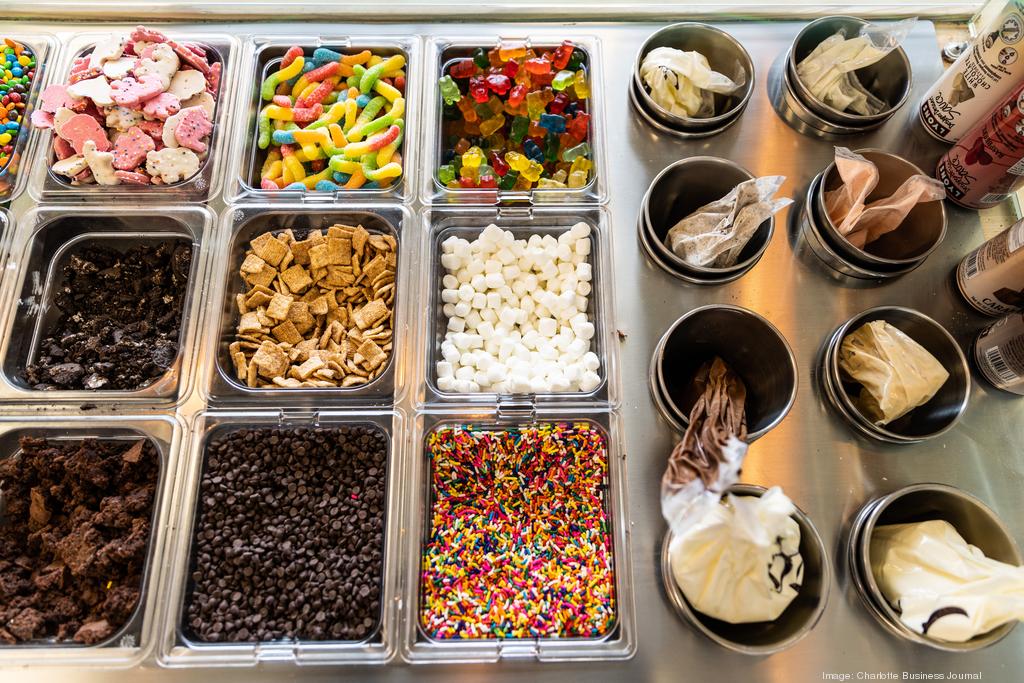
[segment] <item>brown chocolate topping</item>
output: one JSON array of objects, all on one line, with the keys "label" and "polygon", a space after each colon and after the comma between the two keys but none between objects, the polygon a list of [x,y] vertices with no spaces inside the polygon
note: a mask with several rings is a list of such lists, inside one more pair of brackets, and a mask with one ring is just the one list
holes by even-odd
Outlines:
[{"label": "brown chocolate topping", "polygon": [[707,487],[715,480],[723,457],[723,450],[731,434],[744,441],[747,434],[745,411],[745,387],[742,380],[717,356],[698,370],[693,382],[699,396],[690,413],[688,427],[683,438],[673,449],[663,478],[666,485],[673,487],[682,487],[699,478]]}]

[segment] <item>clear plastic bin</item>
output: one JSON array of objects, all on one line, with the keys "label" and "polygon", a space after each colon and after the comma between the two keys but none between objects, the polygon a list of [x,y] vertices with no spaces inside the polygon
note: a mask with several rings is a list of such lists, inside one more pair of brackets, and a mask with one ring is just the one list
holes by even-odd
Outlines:
[{"label": "clear plastic bin", "polygon": [[[514,35],[467,37],[438,37],[428,41],[424,103],[425,115],[424,136],[431,135],[421,188],[423,202],[427,204],[554,204],[587,204],[604,202],[606,195],[605,166],[603,152],[604,139],[603,106],[603,74],[600,63],[601,47],[597,37],[582,35],[566,36],[565,30],[531,29],[528,36]],[[567,38],[586,55],[585,67],[588,73],[591,90],[587,111],[591,115],[588,141],[591,147],[594,169],[587,184],[579,189],[535,189],[523,191],[511,191],[488,189],[452,189],[442,185],[437,176],[444,150],[442,127],[443,102],[437,82],[454,59],[469,57],[478,46],[490,50],[503,40],[523,41],[530,47],[554,48]]]},{"label": "clear plastic bin", "polygon": [[[275,35],[250,36],[242,48],[249,61],[241,75],[248,80],[240,84],[236,94],[238,111],[235,117],[234,147],[225,196],[228,203],[255,201],[269,202],[282,201],[338,202],[343,200],[368,201],[399,201],[412,196],[419,155],[420,92],[422,49],[419,38],[353,34],[333,36],[322,35],[313,39],[308,35]],[[302,46],[308,60],[315,49],[323,47],[347,54],[354,54],[368,48],[379,55],[403,54],[406,58],[405,127],[404,140],[398,152],[402,155],[403,175],[388,188],[363,188],[325,192],[305,190],[263,190],[260,186],[260,170],[268,152],[257,147],[257,114],[266,103],[261,100],[259,88],[266,76],[276,71],[285,52],[292,45]]]},{"label": "clear plastic bin", "polygon": [[[223,65],[213,122],[214,128],[209,140],[207,156],[201,160],[199,172],[190,178],[171,185],[127,185],[101,186],[94,184],[73,186],[67,179],[53,173],[51,168],[56,159],[52,143],[52,132],[38,143],[40,147],[29,194],[38,201],[74,201],[78,200],[104,202],[113,200],[136,201],[158,197],[160,201],[181,201],[186,202],[205,201],[219,193],[224,160],[231,135],[225,130],[230,124],[237,78],[238,40],[231,35],[200,31],[186,32],[169,31],[166,35],[173,40],[196,43],[204,47],[211,62],[219,62]],[[97,43],[114,33],[127,33],[131,31],[100,31],[78,33],[64,45],[61,67],[52,71],[49,83],[66,83],[74,59],[89,54]]]},{"label": "clear plastic bin", "polygon": [[[20,217],[19,233],[12,245],[8,268],[11,273],[0,342],[0,402],[15,403],[35,401],[74,409],[83,404],[106,402],[160,404],[174,404],[188,395],[192,379],[200,308],[204,299],[208,244],[215,219],[213,212],[204,207],[185,208],[166,206],[146,208],[105,206],[64,208],[52,207],[32,209]],[[23,373],[34,357],[48,326],[60,314],[51,301],[62,277],[62,268],[72,248],[84,242],[99,242],[122,249],[142,243],[152,244],[167,239],[187,239],[193,246],[188,294],[185,299],[180,324],[178,355],[170,370],[162,377],[140,389],[131,391],[109,390],[35,390],[23,379]]]},{"label": "clear plastic bin", "polygon": [[[14,218],[10,211],[0,206],[0,273],[4,273],[9,255],[9,246],[16,228]],[[0,302],[4,301],[3,300],[2,292],[4,287],[0,286]],[[3,281],[6,281],[6,276]]]},{"label": "clear plastic bin", "polygon": [[[179,507],[173,546],[168,548],[169,558],[162,591],[167,607],[157,655],[160,664],[167,667],[252,666],[274,662],[304,665],[384,664],[397,652],[400,568],[403,562],[399,545],[404,495],[405,469],[402,442],[404,417],[398,412],[349,412],[264,410],[260,411],[220,411],[198,413],[192,422],[187,464],[179,473],[175,498]],[[362,641],[283,641],[252,643],[202,643],[188,640],[181,627],[189,585],[191,547],[206,446],[214,435],[240,428],[267,428],[338,427],[345,425],[372,425],[384,430],[389,444],[380,620],[373,634]]]},{"label": "clear plastic bin", "polygon": [[[381,205],[323,205],[238,205],[225,212],[220,233],[221,244],[210,272],[210,289],[207,298],[204,381],[201,386],[210,404],[220,406],[249,404],[321,407],[342,404],[391,406],[401,397],[405,385],[405,364],[400,361],[411,345],[407,338],[409,297],[406,293],[415,282],[411,275],[416,271],[416,246],[415,231],[409,229],[410,215],[405,207]],[[234,338],[239,316],[234,297],[246,288],[237,271],[251,240],[264,232],[289,228],[296,230],[325,229],[336,223],[354,225],[362,224],[369,232],[393,235],[398,241],[398,259],[393,330],[393,348],[385,371],[369,383],[351,388],[249,388],[237,379],[228,348]]]},{"label": "clear plastic bin", "polygon": [[25,94],[26,105],[19,134],[13,141],[14,150],[9,161],[5,163],[0,163],[0,203],[12,201],[22,193],[31,174],[32,165],[39,138],[45,136],[47,132],[37,130],[31,125],[30,116],[36,105],[39,95],[45,87],[45,80],[55,71],[50,67],[60,59],[57,39],[53,34],[38,32],[24,32],[20,30],[12,33],[0,32],[0,38],[10,38],[29,47],[37,59],[36,73],[29,92]]},{"label": "clear plastic bin", "polygon": [[[426,213],[425,242],[421,249],[423,262],[421,289],[428,309],[421,322],[421,346],[425,351],[423,374],[425,380],[422,393],[417,397],[420,405],[439,403],[463,403],[484,406],[505,403],[542,403],[593,406],[597,404],[615,405],[618,400],[617,356],[612,272],[611,239],[606,212],[598,207],[574,210],[552,207],[518,207],[478,208],[467,207],[460,209],[436,209]],[[440,348],[448,328],[441,299],[442,279],[447,271],[440,261],[442,241],[454,235],[472,241],[491,223],[512,232],[517,239],[526,239],[533,234],[558,236],[579,222],[590,224],[592,248],[588,261],[592,266],[592,291],[588,298],[588,315],[595,328],[591,349],[599,357],[601,384],[591,392],[570,392],[539,394],[458,393],[441,391],[437,385],[436,363],[442,358]]]},{"label": "clear plastic bin", "polygon": [[165,563],[165,534],[174,504],[172,490],[177,477],[178,457],[183,431],[179,419],[170,414],[119,416],[103,415],[64,416],[60,417],[10,416],[0,418],[0,458],[14,457],[20,452],[18,441],[22,436],[77,442],[85,438],[132,440],[144,437],[154,441],[160,456],[160,469],[151,517],[151,528],[139,602],[126,624],[107,640],[91,646],[60,643],[45,643],[12,646],[0,645],[0,666],[84,667],[126,668],[138,665],[152,655],[163,616],[163,592],[158,590]]},{"label": "clear plastic bin", "polygon": [[[602,411],[572,411],[558,408],[496,416],[493,411],[466,412],[453,410],[418,413],[410,430],[406,472],[408,508],[407,527],[409,531],[403,545],[406,560],[404,594],[403,657],[413,663],[474,662],[493,662],[505,660],[549,661],[626,660],[635,654],[636,642],[629,525],[625,481],[625,463],[619,419],[615,414]],[[545,422],[586,423],[603,433],[608,448],[605,505],[612,547],[616,617],[606,634],[596,638],[462,639],[435,639],[426,634],[420,619],[421,595],[422,551],[430,532],[432,499],[430,461],[427,455],[426,438],[433,432],[448,425],[469,424],[482,429],[510,429],[527,427]]]}]

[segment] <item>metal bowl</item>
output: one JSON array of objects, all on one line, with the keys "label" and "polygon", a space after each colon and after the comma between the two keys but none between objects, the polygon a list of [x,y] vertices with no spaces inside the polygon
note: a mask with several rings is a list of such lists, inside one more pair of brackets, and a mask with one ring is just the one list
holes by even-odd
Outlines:
[{"label": "metal bowl", "polygon": [[888,105],[882,112],[872,115],[860,115],[840,111],[818,100],[802,82],[797,73],[797,65],[824,40],[841,29],[845,29],[847,37],[854,37],[867,22],[858,18],[847,16],[832,16],[817,19],[803,28],[794,41],[787,55],[784,87],[788,88],[810,116],[812,125],[830,133],[857,133],[876,128],[882,125],[902,107],[908,98],[912,87],[912,71],[909,59],[902,47],[898,47],[874,64],[855,71],[857,78],[866,89]]},{"label": "metal bowl", "polygon": [[[694,22],[683,22],[664,27],[653,34],[645,41],[638,51],[633,70],[632,87],[637,106],[669,129],[697,137],[711,135],[725,129],[737,120],[749,101],[753,92],[755,76],[753,62],[749,54],[737,40],[724,31],[706,24]],[[744,84],[737,93],[730,95],[715,95],[715,116],[704,118],[683,117],[669,112],[651,98],[640,75],[641,64],[648,53],[657,47],[669,47],[681,50],[699,52],[706,58],[712,69],[735,80],[739,70],[743,71],[745,78]]]},{"label": "metal bowl", "polygon": [[[660,569],[663,587],[670,603],[680,617],[698,631],[721,646],[738,653],[763,656],[779,652],[793,646],[807,635],[818,622],[826,607],[831,581],[831,570],[826,550],[821,538],[811,521],[798,507],[792,517],[798,524],[801,532],[800,551],[804,561],[804,577],[801,590],[784,612],[775,621],[743,624],[732,624],[701,614],[692,607],[672,575],[669,554],[672,537],[671,530],[666,532],[662,546]],[[728,491],[738,496],[761,496],[767,491],[764,487],[737,483]]]},{"label": "metal bowl", "polygon": [[[822,378],[826,396],[838,411],[858,432],[875,439],[896,444],[916,443],[942,435],[954,427],[966,409],[970,393],[970,373],[965,356],[954,338],[936,321],[913,309],[890,306],[869,309],[855,316],[839,327],[827,341],[823,358]],[[876,425],[861,412],[855,401],[859,386],[842,375],[839,364],[839,349],[843,339],[863,324],[877,320],[884,320],[904,332],[931,353],[949,373],[949,378],[930,401],[885,426]]]},{"label": "metal bowl", "polygon": [[1017,622],[1010,622],[962,643],[938,640],[913,631],[899,619],[899,613],[884,597],[871,568],[870,541],[876,526],[941,519],[951,523],[969,544],[979,547],[989,558],[1017,565],[1024,564],[1020,551],[1010,532],[994,512],[979,499],[955,487],[934,483],[925,483],[906,487],[867,503],[855,517],[849,537],[848,554],[849,567],[855,588],[872,616],[891,633],[906,640],[949,652],[968,652],[982,649],[1002,640],[1013,630]]},{"label": "metal bowl", "polygon": [[689,412],[697,396],[690,395],[691,381],[702,364],[717,355],[722,358],[743,381],[746,387],[747,442],[752,442],[777,426],[788,413],[795,401],[798,382],[797,366],[791,349],[779,330],[763,317],[747,309],[732,305],[714,304],[694,309],[681,317],[672,324],[657,345],[651,361],[652,391],[656,406],[664,410],[668,423],[681,425],[684,431],[689,422]]},{"label": "metal bowl", "polygon": [[748,170],[729,160],[706,156],[697,156],[679,160],[662,170],[653,180],[642,200],[640,216],[641,230],[646,233],[648,246],[657,252],[660,258],[654,261],[659,265],[667,264],[673,275],[698,284],[721,284],[735,280],[754,267],[766,251],[774,232],[775,221],[773,216],[762,222],[742,251],[736,264],[726,267],[708,267],[689,264],[673,252],[665,243],[668,232],[677,222],[708,203],[722,198],[738,185],[755,177]]},{"label": "metal bowl", "polygon": [[[856,265],[885,272],[918,266],[937,248],[944,238],[948,226],[944,204],[941,200],[918,204],[907,215],[897,229],[882,236],[861,249],[853,245],[839,231],[826,210],[825,194],[838,188],[843,184],[834,161],[823,171],[814,198],[820,229],[836,246],[841,258]],[[915,165],[899,156],[877,149],[861,149],[856,152],[875,164],[879,172],[878,184],[865,201],[870,202],[891,195],[910,177],[916,175],[927,175]]]},{"label": "metal bowl", "polygon": [[876,269],[860,265],[847,258],[838,241],[827,231],[823,228],[824,219],[820,215],[817,199],[823,174],[819,174],[810,183],[805,199],[800,221],[801,231],[811,251],[823,262],[841,275],[860,280],[882,280],[895,278],[910,272],[918,267],[924,261],[919,261],[907,266],[890,269]]}]

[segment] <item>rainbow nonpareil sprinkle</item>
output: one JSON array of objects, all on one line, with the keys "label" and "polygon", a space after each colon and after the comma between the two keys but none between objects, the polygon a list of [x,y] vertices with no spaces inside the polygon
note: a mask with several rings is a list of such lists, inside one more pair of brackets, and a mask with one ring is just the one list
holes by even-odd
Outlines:
[{"label": "rainbow nonpareil sprinkle", "polygon": [[604,499],[608,461],[606,437],[596,426],[583,423],[542,423],[514,429],[476,429],[469,425],[445,425],[429,434],[425,442],[431,463],[432,510],[430,531],[422,557],[420,622],[428,635],[438,639],[596,638],[608,633],[616,621],[614,566],[608,516]]}]

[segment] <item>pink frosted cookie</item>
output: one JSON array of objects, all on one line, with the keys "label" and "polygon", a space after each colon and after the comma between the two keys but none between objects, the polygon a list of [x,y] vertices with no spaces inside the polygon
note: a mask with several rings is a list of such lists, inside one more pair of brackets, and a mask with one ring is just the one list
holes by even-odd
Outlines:
[{"label": "pink frosted cookie", "polygon": [[105,130],[100,125],[95,118],[87,114],[78,114],[69,119],[62,127],[60,136],[71,144],[76,153],[82,154],[85,142],[91,140],[96,144],[96,149],[100,151],[107,151],[111,146]]},{"label": "pink frosted cookie", "polygon": [[198,153],[206,152],[207,146],[203,141],[212,133],[213,127],[204,110],[198,106],[189,110],[179,122],[174,131],[174,136],[179,144]]},{"label": "pink frosted cookie", "polygon": [[146,101],[143,107],[143,113],[147,118],[165,120],[170,116],[180,111],[181,107],[179,98],[170,92],[163,92],[158,95]]},{"label": "pink frosted cookie", "polygon": [[143,163],[148,153],[156,149],[153,139],[138,127],[132,127],[127,132],[120,134],[114,144],[114,151],[113,165],[117,170],[131,171]]}]

